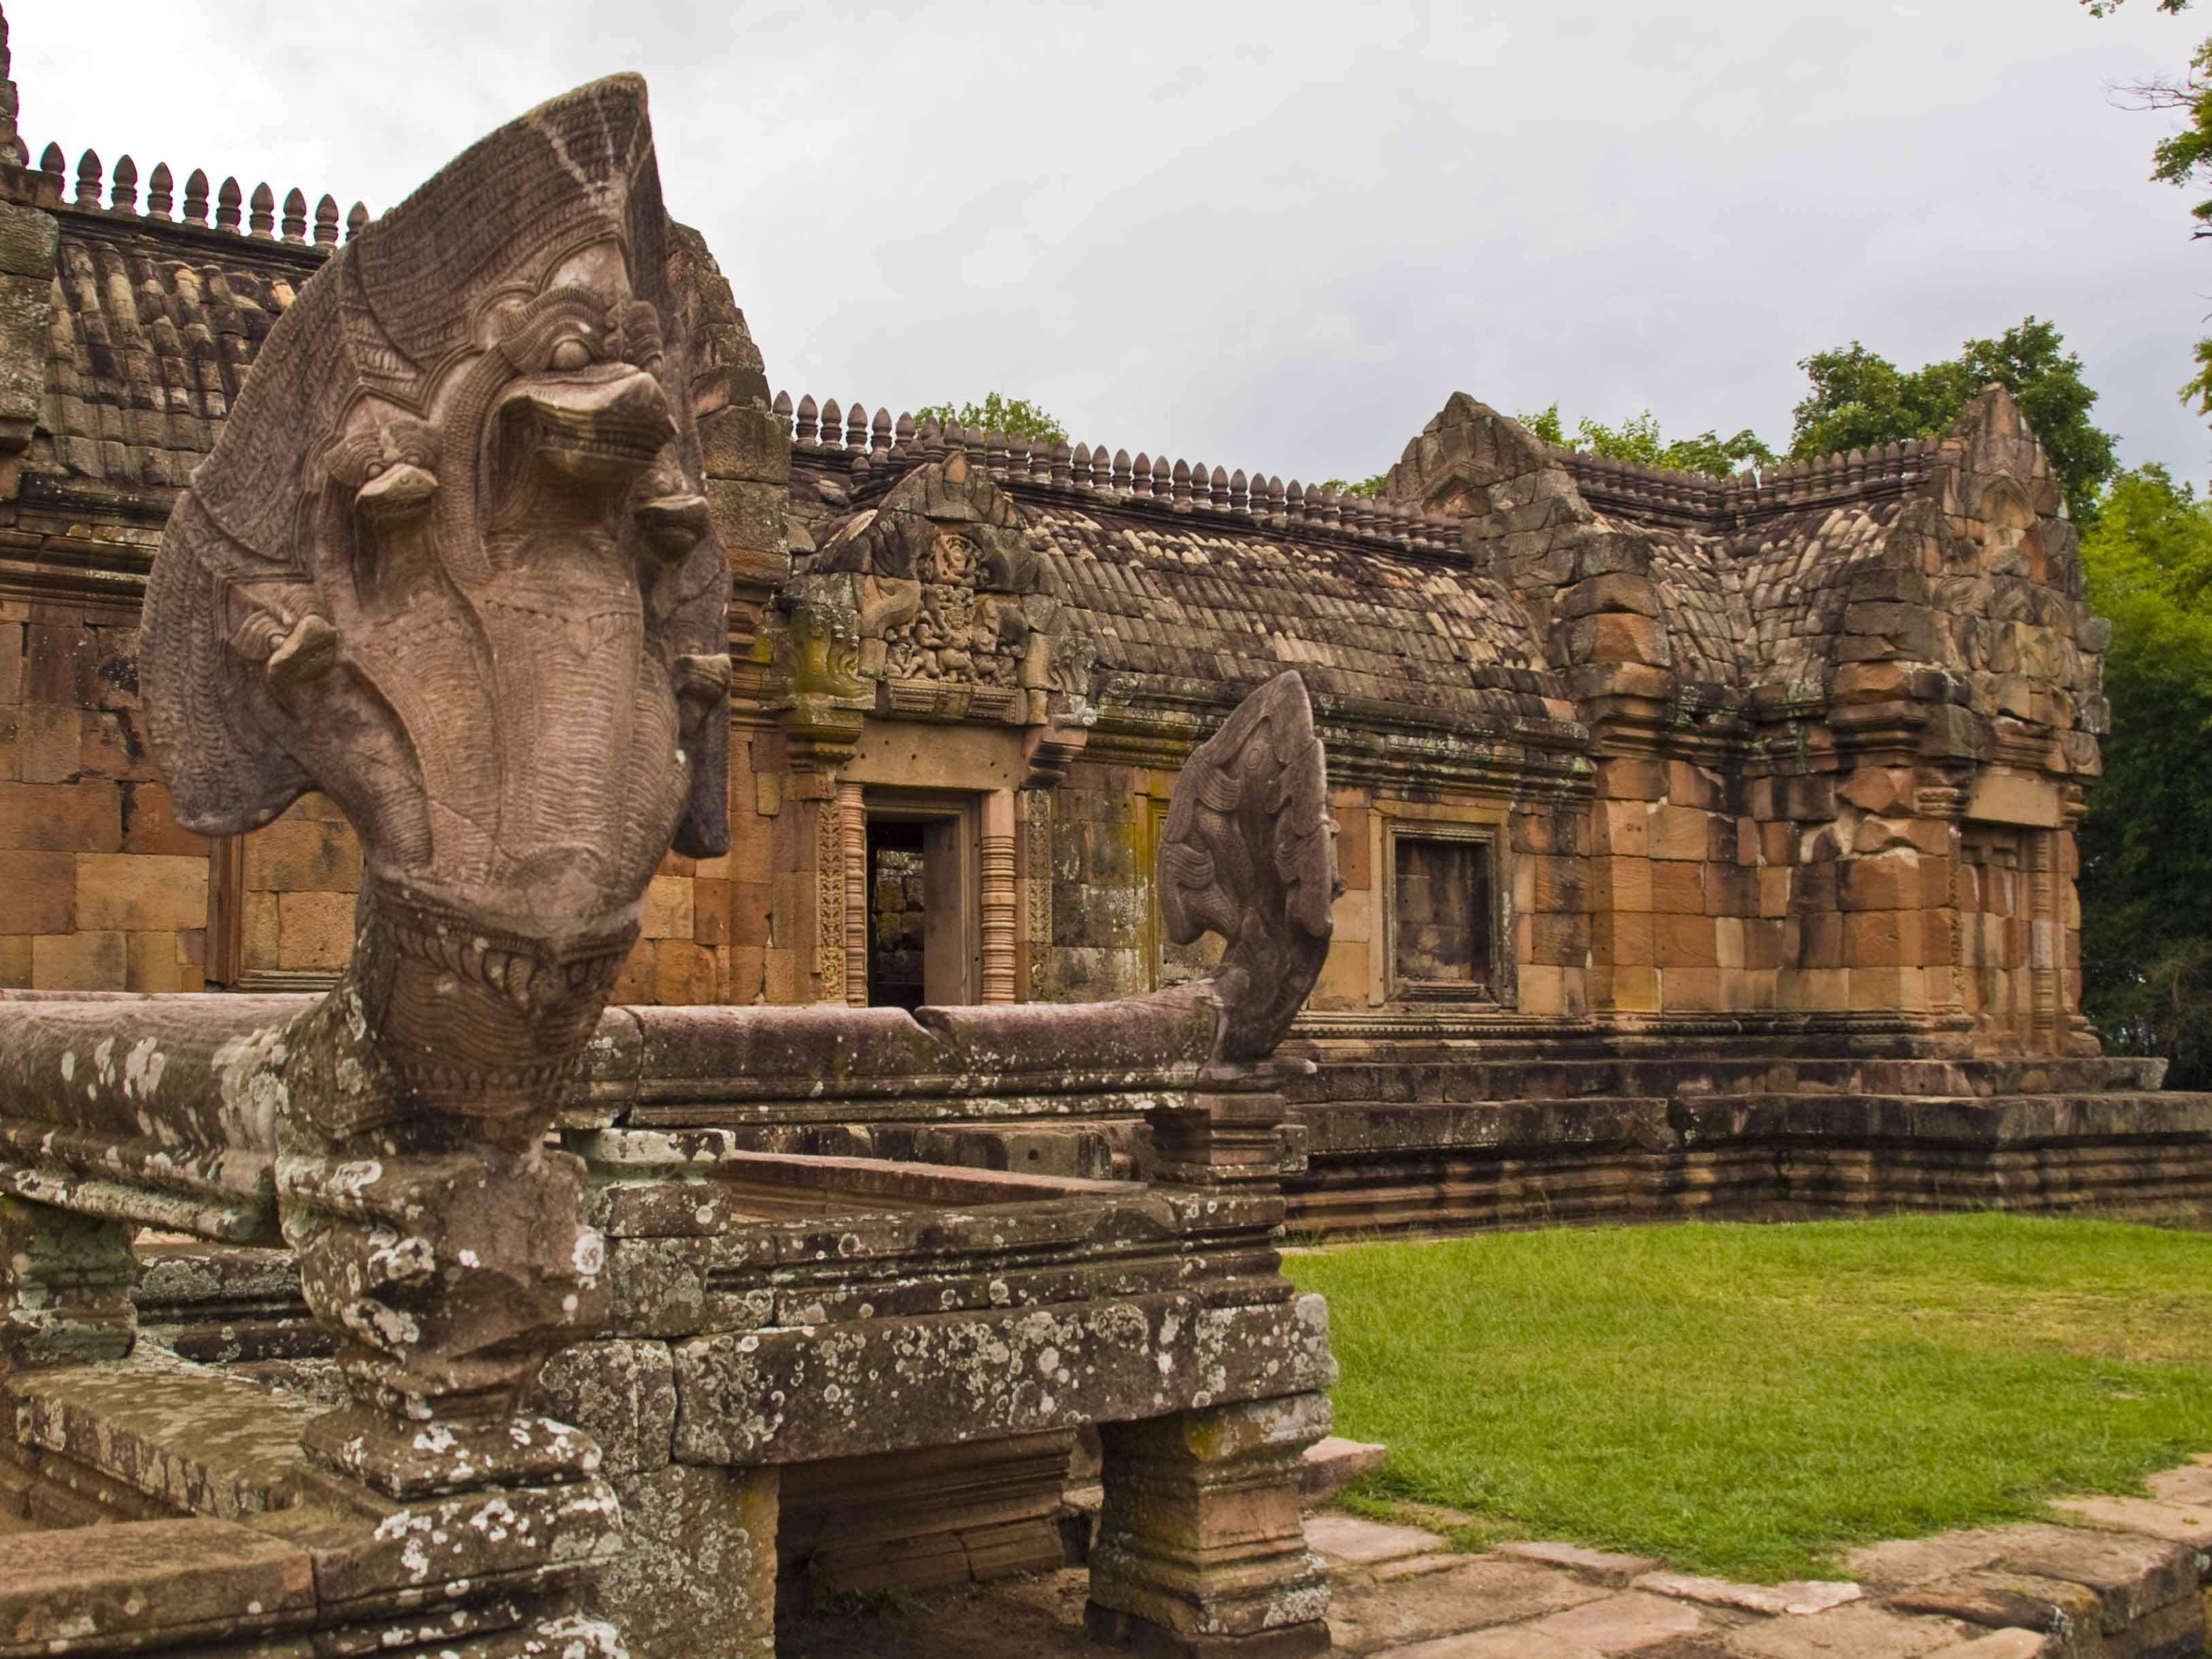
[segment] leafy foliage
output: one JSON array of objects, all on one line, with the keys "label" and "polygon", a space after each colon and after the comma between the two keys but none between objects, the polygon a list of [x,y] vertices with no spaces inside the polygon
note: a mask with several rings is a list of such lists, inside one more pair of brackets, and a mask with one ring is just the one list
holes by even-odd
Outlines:
[{"label": "leafy foliage", "polygon": [[[2126,89],[2139,109],[2178,111],[2185,113],[2186,125],[2154,145],[2153,179],[2185,187],[2212,174],[2212,40],[2207,40],[2192,54],[2187,72],[2179,79],[2160,79],[2140,82]],[[2212,337],[2199,340],[2194,350],[2198,370],[2180,390],[2183,399],[2195,402],[2199,413],[2212,414]],[[2207,198],[2192,206],[2197,238],[2212,237],[2212,198]],[[2093,15],[2102,17],[2116,10],[2124,0],[2082,0]],[[2159,0],[2158,10],[2177,15],[2188,8],[2191,0]]]},{"label": "leafy foliage", "polygon": [[1647,409],[1613,428],[1586,416],[1578,422],[1572,439],[1568,437],[1556,402],[1540,413],[1517,416],[1522,425],[1544,441],[1557,445],[1572,444],[1577,448],[1641,466],[1698,473],[1715,477],[1728,477],[1746,463],[1770,465],[1777,459],[1773,452],[1748,428],[1723,441],[1713,428],[1689,439],[1665,439],[1656,416]]},{"label": "leafy foliage", "polygon": [[2112,1052],[2159,1054],[2172,1060],[2169,1085],[2187,1089],[2212,1085],[2212,507],[2154,464],[2119,475],[2082,547],[2093,604],[2115,627],[2105,672],[2114,728],[2102,745],[2106,776],[2093,792],[2080,835],[2085,1010]]},{"label": "leafy foliage", "polygon": [[2051,460],[2075,520],[2087,523],[2096,514],[2098,491],[2116,471],[2113,436],[2093,425],[2088,415],[2099,395],[2084,382],[2079,356],[2065,349],[2063,336],[2054,325],[2031,316],[1995,339],[1968,340],[1959,355],[1907,373],[1854,340],[1848,347],[1816,354],[1801,362],[1812,383],[1807,396],[1796,406],[1790,458],[1804,459],[1942,434],[1971,398],[1988,383],[2001,382],[2011,392]]},{"label": "leafy foliage", "polygon": [[1002,431],[1007,434],[1052,444],[1068,441],[1068,431],[1056,418],[1036,403],[1024,398],[1008,399],[994,390],[980,404],[971,402],[957,405],[947,403],[925,406],[914,413],[917,423],[933,418],[943,425],[957,424],[968,431]]},{"label": "leafy foliage", "polygon": [[1379,497],[1387,481],[1387,473],[1378,473],[1358,481],[1349,482],[1340,478],[1333,478],[1322,481],[1316,488],[1322,489],[1334,489],[1351,495],[1369,498]]}]

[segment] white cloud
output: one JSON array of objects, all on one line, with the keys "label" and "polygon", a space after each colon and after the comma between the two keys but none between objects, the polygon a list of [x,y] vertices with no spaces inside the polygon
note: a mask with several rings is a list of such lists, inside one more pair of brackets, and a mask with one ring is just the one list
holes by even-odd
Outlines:
[{"label": "white cloud", "polygon": [[1649,405],[1670,431],[1750,426],[1785,441],[1804,355],[1855,337],[1911,366],[2034,313],[2057,320],[2081,356],[2127,456],[2205,476],[2208,428],[2174,399],[2212,295],[2212,262],[2189,241],[2188,194],[2146,180],[2160,118],[2115,108],[2110,85],[2181,67],[2198,30],[2139,1],[2101,23],[2069,0],[1592,0],[1576,5],[969,3],[384,3],[349,6],[106,0],[93,29],[80,0],[16,0],[8,7],[27,140],[153,161],[389,206],[475,136],[567,86],[622,68],[648,76],[671,206],[708,234],[782,387],[896,407],[1000,390],[1042,400],[1086,439],[1295,476],[1358,475],[1386,465],[1450,392],[1616,420]]}]

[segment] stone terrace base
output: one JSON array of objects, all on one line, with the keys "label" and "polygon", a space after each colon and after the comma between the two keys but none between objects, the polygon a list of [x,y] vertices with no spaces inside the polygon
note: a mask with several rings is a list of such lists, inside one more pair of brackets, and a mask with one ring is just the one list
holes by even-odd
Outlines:
[{"label": "stone terrace base", "polygon": [[[1309,1539],[1327,1558],[1337,1586],[1328,1622],[1336,1652],[1355,1659],[2201,1659],[2205,1651],[2206,1578],[2212,1576],[2212,1459],[2152,1478],[2153,1499],[2084,1499],[2060,1505],[2068,1522],[1980,1529],[1872,1547],[1847,1559],[1856,1583],[1753,1587],[1666,1572],[1657,1562],[1554,1544],[1520,1544],[1474,1557],[1453,1553],[1431,1533],[1326,1515],[1309,1522]],[[906,1659],[1096,1659],[1080,1629],[1085,1578],[1070,1571],[925,1596],[909,1618],[804,1625],[793,1632],[809,1659],[867,1659],[894,1651]]]},{"label": "stone terrace base", "polygon": [[1393,1044],[1379,1054],[1343,1041],[1311,1046],[1322,1066],[1293,1106],[1305,1133],[1308,1169],[1285,1183],[1291,1229],[1311,1235],[1685,1218],[1797,1219],[1875,1212],[2000,1208],[2051,1213],[2085,1212],[2192,1225],[2212,1221],[2212,1095],[2160,1092],[2163,1062],[2126,1059],[1967,1060],[1819,1052],[1816,1042],[1736,1043],[1725,1054],[1653,1042],[1637,1053],[1608,1053],[1584,1042]]}]

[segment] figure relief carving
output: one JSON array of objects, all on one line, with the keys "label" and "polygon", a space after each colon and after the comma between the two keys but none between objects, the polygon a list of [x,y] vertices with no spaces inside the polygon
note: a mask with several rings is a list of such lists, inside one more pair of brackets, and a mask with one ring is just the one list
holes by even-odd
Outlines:
[{"label": "figure relief carving", "polygon": [[[961,453],[910,471],[877,504],[847,519],[787,585],[770,626],[780,636],[771,649],[780,664],[796,649],[780,641],[818,635],[827,617],[849,617],[855,644],[853,672],[877,711],[919,718],[999,720],[1018,724],[1087,724],[1089,679],[1096,648],[1067,631],[1063,600],[1010,498]],[[802,690],[797,676],[787,670],[783,678],[794,702]]]},{"label": "figure relief carving", "polygon": [[[483,140],[334,253],[273,328],[216,446],[169,520],[144,610],[144,702],[181,823],[210,836],[250,830],[315,787],[339,804],[360,836],[365,861],[354,955],[337,988],[262,1053],[236,1058],[276,1104],[279,1194],[310,1304],[349,1337],[341,1358],[357,1408],[314,1443],[331,1460],[396,1491],[428,1489],[556,1450],[553,1437],[510,1432],[517,1401],[545,1352],[589,1329],[606,1299],[599,1238],[580,1221],[581,1165],[543,1144],[550,1117],[638,932],[644,890],[671,844],[699,857],[726,849],[727,569],[703,499],[689,367],[667,325],[678,310],[643,82],[620,76],[556,99]],[[404,1426],[428,1419],[454,1429],[426,1439]]]}]

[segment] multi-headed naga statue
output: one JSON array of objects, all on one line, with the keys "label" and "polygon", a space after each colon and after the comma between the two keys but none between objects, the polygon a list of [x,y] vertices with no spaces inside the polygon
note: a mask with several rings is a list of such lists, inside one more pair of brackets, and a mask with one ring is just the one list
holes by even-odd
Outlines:
[{"label": "multi-headed naga statue", "polygon": [[[273,330],[217,448],[170,520],[146,605],[145,702],[184,824],[215,835],[264,824],[311,787],[331,796],[359,832],[366,857],[356,951],[340,986],[268,1054],[286,1237],[300,1250],[311,1302],[350,1334],[343,1364],[358,1400],[404,1417],[503,1422],[538,1358],[603,1304],[576,1162],[540,1143],[638,928],[641,895],[669,845],[708,855],[726,848],[726,568],[702,499],[683,342],[672,338],[665,222],[641,82],[609,79],[548,104],[480,143],[341,250]],[[323,1448],[358,1462],[368,1414]]]}]

